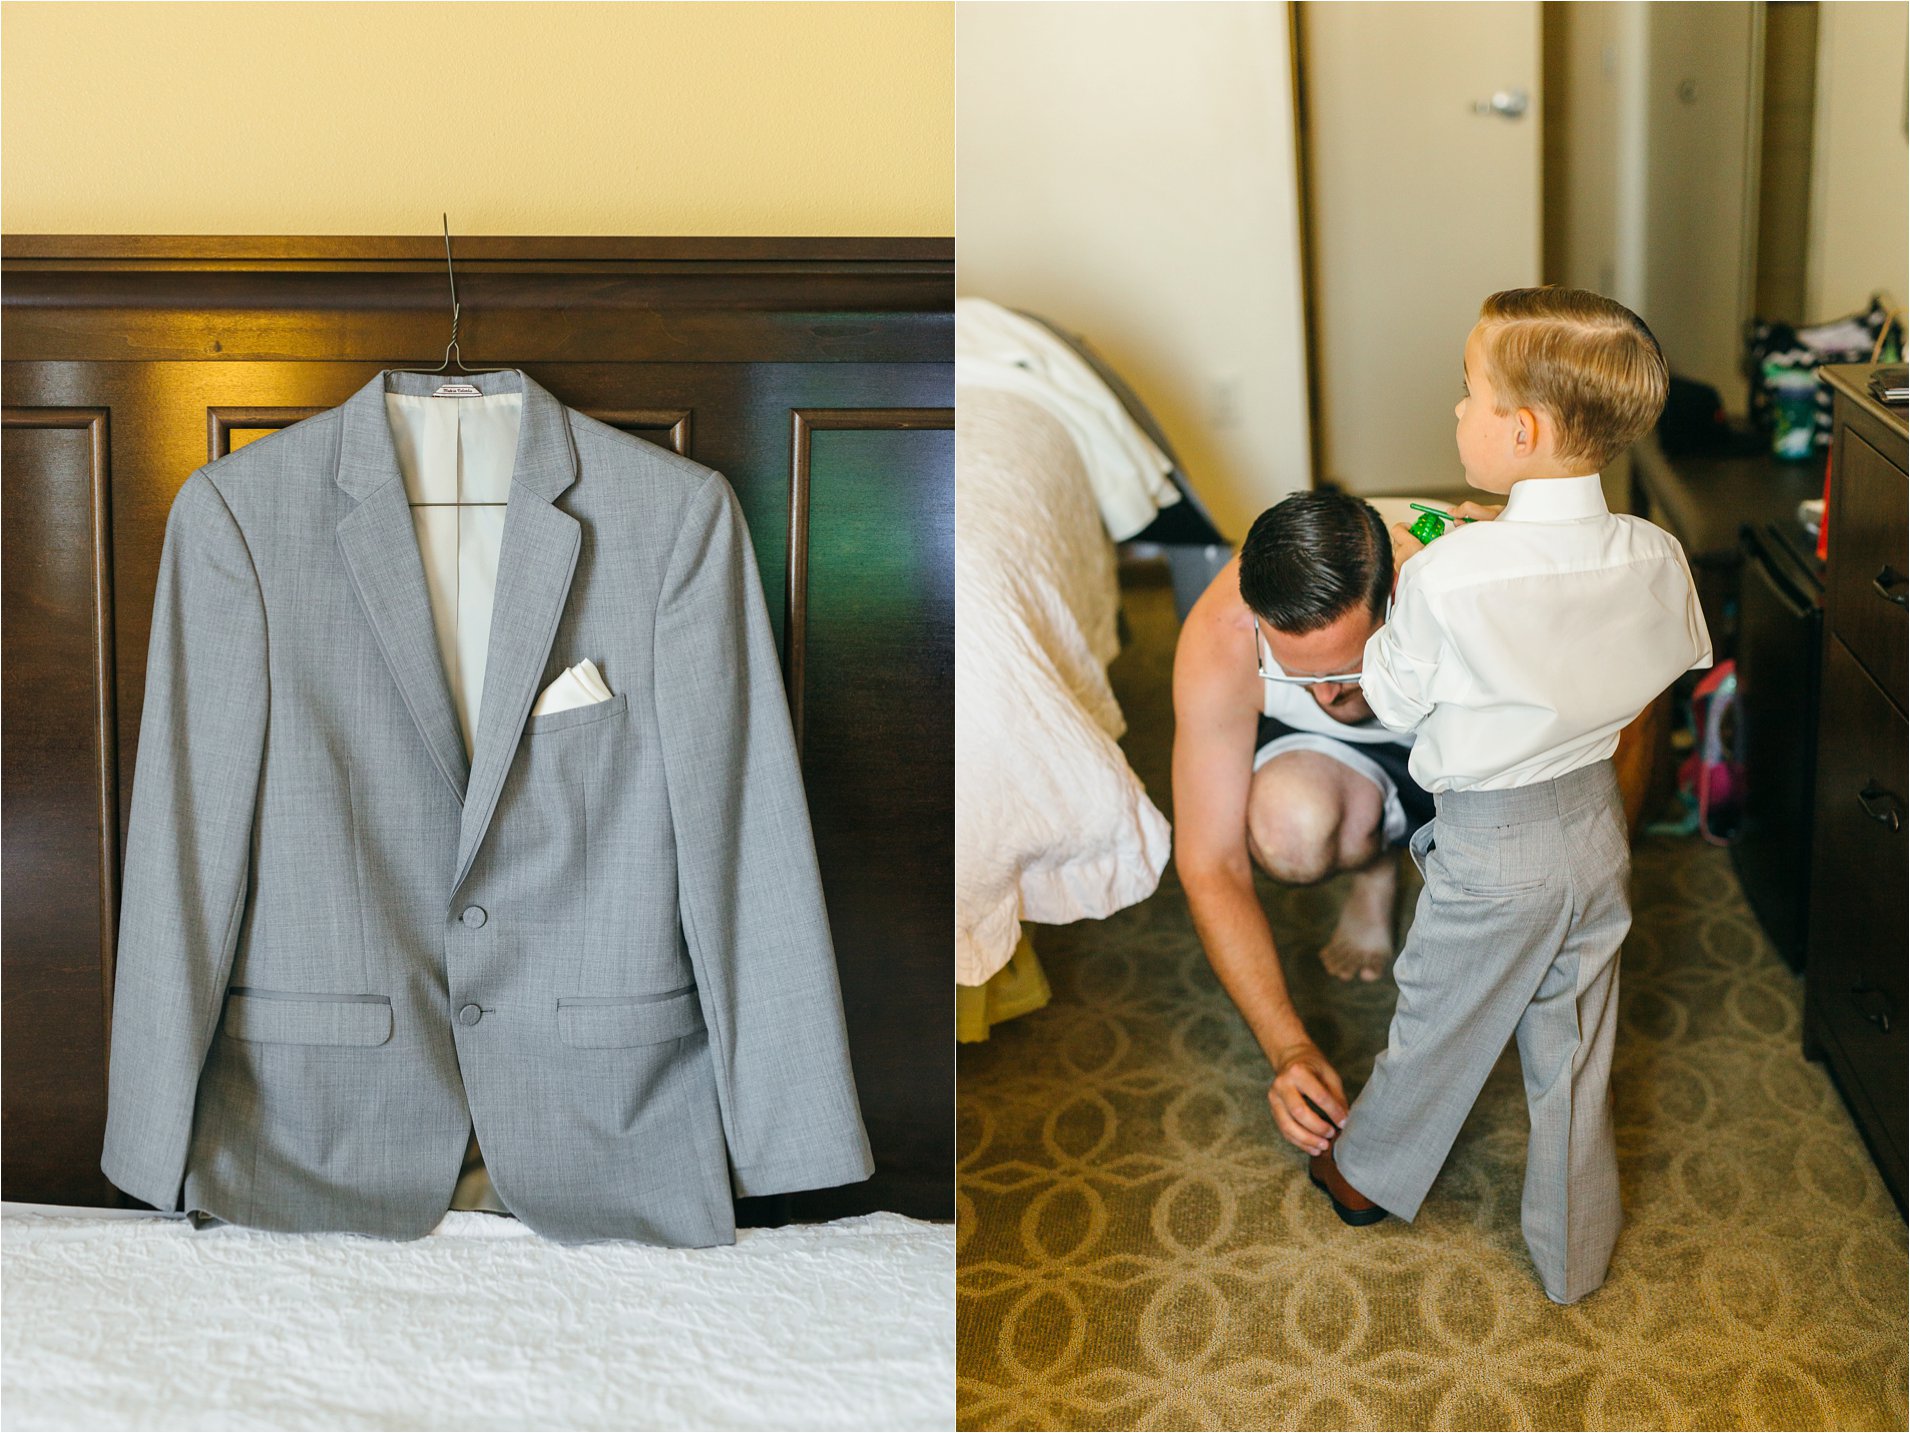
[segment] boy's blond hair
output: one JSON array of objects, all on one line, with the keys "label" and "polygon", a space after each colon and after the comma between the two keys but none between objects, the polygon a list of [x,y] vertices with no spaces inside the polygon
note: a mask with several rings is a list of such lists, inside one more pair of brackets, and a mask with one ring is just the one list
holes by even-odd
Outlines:
[{"label": "boy's blond hair", "polygon": [[1653,426],[1667,401],[1668,367],[1656,338],[1636,313],[1606,297],[1584,290],[1547,286],[1500,291],[1485,298],[1480,311],[1481,343],[1499,413],[1522,407],[1546,410],[1558,428],[1554,452],[1561,461],[1598,472]]}]

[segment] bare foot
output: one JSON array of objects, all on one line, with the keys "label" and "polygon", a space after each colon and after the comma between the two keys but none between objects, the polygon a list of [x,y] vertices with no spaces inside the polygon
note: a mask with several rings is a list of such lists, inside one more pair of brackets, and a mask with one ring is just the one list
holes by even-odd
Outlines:
[{"label": "bare foot", "polygon": [[1344,919],[1329,942],[1321,951],[1321,959],[1328,972],[1342,981],[1351,981],[1356,977],[1363,982],[1372,982],[1379,979],[1393,953],[1388,930],[1376,944],[1368,931],[1348,931]]},{"label": "bare foot", "polygon": [[1398,870],[1391,851],[1382,853],[1373,864],[1355,874],[1333,935],[1320,954],[1325,970],[1342,981],[1377,982],[1394,953],[1394,901]]}]

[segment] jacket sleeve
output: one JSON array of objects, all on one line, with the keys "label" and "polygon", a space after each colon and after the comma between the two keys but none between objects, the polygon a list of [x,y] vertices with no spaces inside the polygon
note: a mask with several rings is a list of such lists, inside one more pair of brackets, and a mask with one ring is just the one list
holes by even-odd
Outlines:
[{"label": "jacket sleeve", "polygon": [[832,1186],[866,1179],[874,1169],[853,1079],[832,942],[780,665],[746,522],[728,481],[713,472],[689,499],[662,584],[655,631],[655,702],[676,843],[680,915],[705,1017],[736,1194],[750,1196]]},{"label": "jacket sleeve", "polygon": [[1396,597],[1388,620],[1365,642],[1360,687],[1376,718],[1388,729],[1401,732],[1413,731],[1433,709],[1432,688],[1445,638],[1427,597],[1415,581],[1410,562],[1401,568]]},{"label": "jacket sleeve", "polygon": [[120,1189],[162,1210],[177,1209],[200,1074],[221,1009],[248,886],[253,825],[268,706],[266,624],[261,588],[245,540],[223,497],[201,468],[188,477],[169,510],[157,578],[120,900],[102,1172]]}]

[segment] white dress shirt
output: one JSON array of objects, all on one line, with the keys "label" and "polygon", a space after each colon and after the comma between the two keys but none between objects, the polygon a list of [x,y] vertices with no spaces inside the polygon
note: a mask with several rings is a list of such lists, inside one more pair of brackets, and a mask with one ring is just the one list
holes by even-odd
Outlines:
[{"label": "white dress shirt", "polygon": [[1459,525],[1402,564],[1390,620],[1365,644],[1361,688],[1374,712],[1389,728],[1416,733],[1408,770],[1430,792],[1523,786],[1552,779],[1613,754],[1620,731],[1685,670],[1712,665],[1710,640],[1683,550],[1674,538],[1645,519],[1608,511],[1598,474],[1527,480],[1515,484],[1498,519]]}]

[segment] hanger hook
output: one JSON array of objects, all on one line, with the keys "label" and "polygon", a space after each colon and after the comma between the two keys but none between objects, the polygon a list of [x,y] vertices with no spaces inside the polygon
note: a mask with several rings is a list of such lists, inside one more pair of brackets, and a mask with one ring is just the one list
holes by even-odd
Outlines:
[{"label": "hanger hook", "polygon": [[449,280],[453,306],[455,311],[457,304],[455,285],[455,276],[452,260],[451,248],[448,230],[448,213],[441,212],[441,218],[447,263],[447,272]]},{"label": "hanger hook", "polygon": [[[461,309],[456,293],[455,278],[448,228],[448,213],[441,211],[441,218],[452,304],[452,320],[451,337],[446,349],[444,360],[438,371],[443,371],[450,366],[452,352],[459,349],[458,338]],[[464,369],[459,350],[458,368]]]},{"label": "hanger hook", "polygon": [[437,369],[428,371],[436,373],[445,373],[450,369],[453,353],[458,351],[457,372],[472,376],[482,373],[497,373],[509,370],[471,370],[463,362],[459,344],[459,335],[461,316],[461,304],[456,294],[455,268],[453,264],[448,224],[448,213],[441,212],[448,278],[450,283],[452,310],[451,340],[446,348],[444,360]]}]

